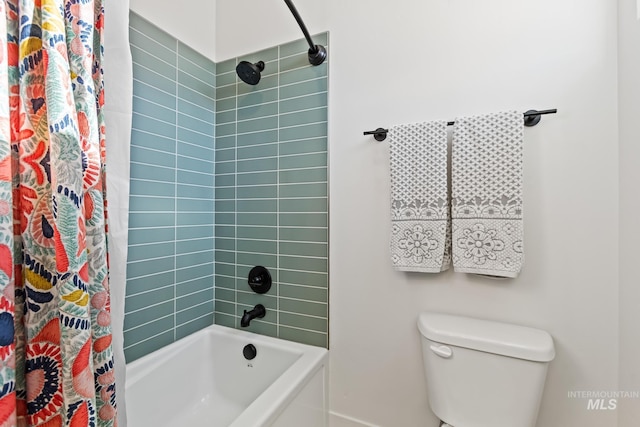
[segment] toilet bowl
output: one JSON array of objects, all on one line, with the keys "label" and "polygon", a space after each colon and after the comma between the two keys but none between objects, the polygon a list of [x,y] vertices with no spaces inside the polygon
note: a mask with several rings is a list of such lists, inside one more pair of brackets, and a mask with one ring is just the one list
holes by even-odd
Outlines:
[{"label": "toilet bowl", "polygon": [[419,315],[418,328],[422,336],[422,346],[429,404],[435,415],[451,427],[535,427],[549,362],[554,358],[555,352],[552,338],[547,332],[532,328],[504,323],[440,313],[425,312]]}]

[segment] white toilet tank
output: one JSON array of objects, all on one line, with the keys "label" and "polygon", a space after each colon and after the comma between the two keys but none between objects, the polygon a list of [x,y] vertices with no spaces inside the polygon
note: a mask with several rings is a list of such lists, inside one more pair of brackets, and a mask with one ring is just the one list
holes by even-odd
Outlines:
[{"label": "white toilet tank", "polygon": [[555,352],[552,338],[547,332],[532,328],[497,322],[445,314],[424,312],[418,318],[418,328],[422,336],[423,355],[430,407],[440,419],[454,427],[535,427],[538,412],[546,376],[548,363],[554,358]]}]

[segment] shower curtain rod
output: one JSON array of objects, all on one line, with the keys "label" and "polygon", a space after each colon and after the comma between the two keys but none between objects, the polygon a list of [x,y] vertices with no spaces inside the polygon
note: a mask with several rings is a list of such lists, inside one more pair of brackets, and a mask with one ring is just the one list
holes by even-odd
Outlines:
[{"label": "shower curtain rod", "polygon": [[[531,127],[537,125],[541,119],[541,115],[552,114],[557,113],[557,109],[549,109],[545,110],[529,110],[523,113],[524,119],[524,126]],[[378,128],[373,131],[365,131],[363,135],[374,135],[374,138],[378,141],[383,141],[387,138],[388,129]],[[446,125],[451,126],[456,123],[453,121],[449,121]]]},{"label": "shower curtain rod", "polygon": [[315,66],[322,64],[325,60],[327,56],[326,48],[321,45],[314,44],[308,31],[302,19],[295,6],[291,0],[284,0],[294,17],[303,33],[306,40],[309,46],[308,54],[308,58],[310,63]]}]

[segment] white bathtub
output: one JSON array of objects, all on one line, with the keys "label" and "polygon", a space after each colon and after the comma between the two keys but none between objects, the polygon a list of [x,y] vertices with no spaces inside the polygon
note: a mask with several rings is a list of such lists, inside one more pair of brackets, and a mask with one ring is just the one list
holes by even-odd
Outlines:
[{"label": "white bathtub", "polygon": [[[126,392],[128,427],[162,427],[166,426],[213,427],[324,427],[328,426],[328,353],[325,349],[254,334],[244,331],[213,325],[127,365]],[[245,360],[242,349],[248,344],[254,344],[258,355],[252,360]]]}]

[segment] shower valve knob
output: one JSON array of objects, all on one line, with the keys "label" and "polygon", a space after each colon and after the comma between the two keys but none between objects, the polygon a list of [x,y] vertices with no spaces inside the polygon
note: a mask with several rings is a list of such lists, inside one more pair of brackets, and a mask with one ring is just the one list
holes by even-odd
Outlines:
[{"label": "shower valve knob", "polygon": [[271,287],[272,283],[272,279],[270,273],[266,267],[260,266],[256,266],[251,269],[248,276],[248,283],[253,291],[259,294],[263,294],[269,291]]}]

